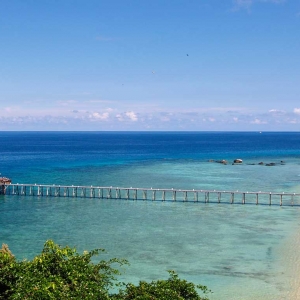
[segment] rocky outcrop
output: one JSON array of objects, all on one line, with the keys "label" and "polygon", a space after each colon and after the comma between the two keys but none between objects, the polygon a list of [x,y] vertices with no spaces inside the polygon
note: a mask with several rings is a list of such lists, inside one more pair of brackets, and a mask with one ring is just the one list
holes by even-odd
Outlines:
[{"label": "rocky outcrop", "polygon": [[222,159],[224,160],[215,160],[211,159],[207,161],[212,162],[214,162],[224,164],[226,165],[228,163],[227,160]]},{"label": "rocky outcrop", "polygon": [[235,164],[239,164],[243,163],[243,160],[241,159],[235,159],[233,163]]},{"label": "rocky outcrop", "polygon": [[[267,163],[265,163],[261,161],[262,162],[254,163],[246,163],[246,165],[257,165],[272,166],[281,165],[285,165],[285,162],[283,161],[281,161],[277,163],[273,162]],[[208,161],[210,162],[214,162],[226,165],[228,164],[228,161],[224,159],[220,160],[209,159]],[[234,159],[232,163],[232,165],[241,164],[243,164],[243,160],[241,159]]]}]

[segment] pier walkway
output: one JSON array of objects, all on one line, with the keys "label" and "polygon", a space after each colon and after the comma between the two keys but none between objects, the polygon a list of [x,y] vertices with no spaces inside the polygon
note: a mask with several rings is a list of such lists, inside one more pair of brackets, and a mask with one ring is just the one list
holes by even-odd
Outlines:
[{"label": "pier walkway", "polygon": [[226,203],[253,204],[287,206],[300,206],[300,193],[269,192],[257,191],[258,192],[205,190],[164,189],[152,188],[127,188],[119,187],[79,186],[49,185],[27,184],[6,184],[4,190],[6,195],[32,196],[45,197],[62,197],[85,198],[116,199],[133,200],[168,201],[198,202],[207,203]]}]

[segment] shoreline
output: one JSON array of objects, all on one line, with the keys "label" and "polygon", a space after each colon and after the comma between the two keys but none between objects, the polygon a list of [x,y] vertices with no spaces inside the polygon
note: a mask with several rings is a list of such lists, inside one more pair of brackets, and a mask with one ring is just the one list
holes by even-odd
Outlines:
[{"label": "shoreline", "polygon": [[297,224],[296,228],[296,233],[292,234],[287,239],[285,244],[281,246],[280,252],[284,254],[281,263],[283,264],[285,272],[286,273],[289,286],[289,289],[287,293],[287,300],[299,300],[300,298],[300,240],[300,224]]},{"label": "shoreline", "polygon": [[[287,280],[286,284],[289,286],[288,290],[286,294],[286,298],[280,299],[278,300],[300,300],[300,238],[300,211],[295,211],[295,223],[291,230],[290,235],[285,239],[283,241],[281,245],[278,249],[278,253],[277,254],[279,258],[278,263],[281,264],[285,274],[286,274]],[[298,185],[293,188],[297,194],[300,192],[300,185]],[[294,209],[298,209],[295,206]]]}]

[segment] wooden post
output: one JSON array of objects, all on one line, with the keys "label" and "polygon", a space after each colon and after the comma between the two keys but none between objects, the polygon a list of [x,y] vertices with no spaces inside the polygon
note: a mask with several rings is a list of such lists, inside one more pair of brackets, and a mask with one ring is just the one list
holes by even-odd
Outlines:
[{"label": "wooden post", "polygon": [[147,190],[143,190],[143,200],[147,200]]},{"label": "wooden post", "polygon": [[64,192],[63,193],[64,197],[70,196],[69,195],[69,191],[68,187],[64,187]]},{"label": "wooden post", "polygon": [[111,188],[108,188],[107,193],[107,199],[111,199]]},{"label": "wooden post", "polygon": [[165,190],[163,190],[162,193],[162,201],[165,201]]},{"label": "wooden post", "polygon": [[152,193],[152,201],[155,201],[156,199],[156,190],[153,190]]},{"label": "wooden post", "polygon": [[187,192],[188,191],[184,191],[183,194],[184,194],[184,198],[183,201],[188,201]]},{"label": "wooden post", "polygon": [[205,203],[208,203],[209,201],[209,192],[205,192]]},{"label": "wooden post", "polygon": [[198,202],[198,192],[196,191],[194,191],[194,202]]}]

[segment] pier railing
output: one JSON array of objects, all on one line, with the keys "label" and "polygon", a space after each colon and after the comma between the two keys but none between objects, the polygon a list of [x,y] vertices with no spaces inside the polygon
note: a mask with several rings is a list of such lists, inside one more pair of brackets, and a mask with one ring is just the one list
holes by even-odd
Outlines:
[{"label": "pier railing", "polygon": [[300,193],[268,192],[259,191],[255,192],[235,191],[203,190],[187,189],[169,189],[147,188],[129,188],[119,187],[79,186],[49,185],[27,184],[10,184],[5,186],[5,195],[33,196],[46,197],[63,197],[86,198],[116,199],[133,200],[168,201],[199,202],[205,203],[256,204],[286,206],[300,206]]}]

